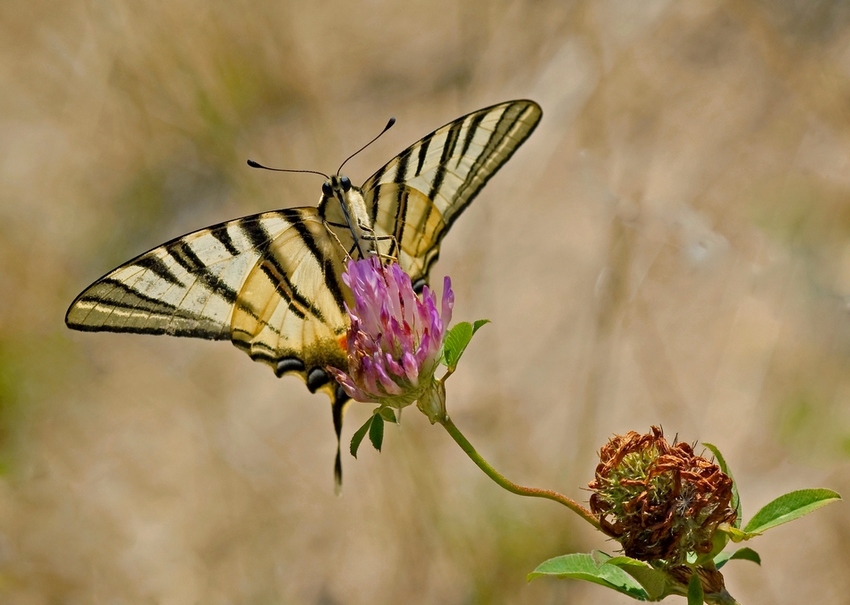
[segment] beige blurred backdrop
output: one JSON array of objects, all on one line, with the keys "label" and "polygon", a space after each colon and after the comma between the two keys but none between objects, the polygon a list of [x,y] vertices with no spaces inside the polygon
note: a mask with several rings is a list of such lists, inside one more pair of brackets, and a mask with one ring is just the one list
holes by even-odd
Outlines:
[{"label": "beige blurred backdrop", "polygon": [[[0,602],[15,604],[349,604],[628,603],[626,597],[580,582],[524,579],[539,562],[561,553],[614,547],[553,502],[525,500],[500,490],[481,474],[439,427],[412,411],[387,432],[383,454],[364,447],[357,461],[346,455],[344,494],[335,497],[331,471],[335,446],[326,397],[309,395],[297,378],[278,378],[227,343],[68,331],[62,317],[73,297],[101,274],[163,241],[215,222],[271,209],[317,203],[321,178],[251,171],[244,160],[330,172],[395,115],[398,125],[345,168],[360,183],[407,145],[459,115],[509,98],[532,98],[545,109],[540,127],[455,225],[432,276],[454,278],[457,319],[490,318],[449,384],[449,412],[484,456],[512,479],[586,499],[596,452],[610,434],[662,424],[669,437],[712,442],[723,451],[739,482],[746,518],[775,496],[796,488],[826,486],[850,495],[850,321],[850,4],[837,2],[354,1],[301,2],[178,0],[172,2],[3,0],[0,11]],[[845,603],[850,587],[850,516],[840,503],[754,541],[765,566],[736,562],[726,568],[728,589],[743,603]],[[369,416],[367,405],[349,409],[343,440]]]}]

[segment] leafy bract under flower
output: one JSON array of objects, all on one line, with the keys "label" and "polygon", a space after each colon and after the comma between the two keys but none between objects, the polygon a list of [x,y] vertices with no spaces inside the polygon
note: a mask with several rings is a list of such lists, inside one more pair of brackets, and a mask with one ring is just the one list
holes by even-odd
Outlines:
[{"label": "leafy bract under flower", "polygon": [[332,367],[328,369],[351,397],[357,401],[378,403],[384,406],[400,409],[415,402],[434,421],[432,414],[444,413],[442,384],[433,377],[440,359],[441,349],[454,302],[450,279],[446,276],[440,308],[435,295],[426,285],[420,299],[413,290],[410,277],[395,263],[385,265],[376,257],[356,261],[350,260],[342,279],[354,294],[354,309],[346,307],[352,322],[345,341],[349,363],[348,373]]}]

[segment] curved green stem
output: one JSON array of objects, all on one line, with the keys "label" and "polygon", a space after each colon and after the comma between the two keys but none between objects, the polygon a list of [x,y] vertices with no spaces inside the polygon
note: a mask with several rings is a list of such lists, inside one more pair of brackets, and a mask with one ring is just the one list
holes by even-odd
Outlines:
[{"label": "curved green stem", "polygon": [[463,450],[481,470],[500,486],[512,493],[523,496],[545,498],[558,502],[576,513],[597,529],[600,529],[599,521],[590,511],[568,497],[552,490],[533,488],[519,485],[510,481],[494,469],[474,448],[446,414],[437,420],[447,431]]}]

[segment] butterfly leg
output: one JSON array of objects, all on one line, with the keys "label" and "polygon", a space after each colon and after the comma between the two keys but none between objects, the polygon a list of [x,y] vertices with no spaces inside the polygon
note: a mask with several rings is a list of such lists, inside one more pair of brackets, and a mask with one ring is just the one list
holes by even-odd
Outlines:
[{"label": "butterfly leg", "polygon": [[[398,249],[398,243],[394,235],[376,235],[373,229],[369,228],[370,229],[364,229],[368,234],[363,238],[376,243],[373,247],[372,254],[379,257],[384,262],[391,261],[398,262],[398,258],[394,255],[394,251]],[[384,252],[378,244],[380,242],[387,242],[387,241],[391,242],[386,252]]]},{"label": "butterfly leg", "polygon": [[[354,258],[354,252],[357,248],[356,243],[347,250],[343,243],[340,240],[336,233],[330,229],[326,229],[326,231],[337,244],[345,255],[345,260],[349,260]],[[347,228],[347,225],[339,225],[335,223],[327,223],[328,225]]]}]

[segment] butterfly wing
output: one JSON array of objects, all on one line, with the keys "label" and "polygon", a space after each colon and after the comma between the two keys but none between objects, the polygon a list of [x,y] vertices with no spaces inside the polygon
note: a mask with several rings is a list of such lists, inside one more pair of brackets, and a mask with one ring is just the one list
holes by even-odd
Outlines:
[{"label": "butterfly wing", "polygon": [[271,365],[278,375],[288,372],[300,374],[312,392],[324,388],[336,399],[336,385],[323,369],[329,365],[346,369],[347,362],[339,341],[350,325],[343,304],[350,295],[341,280],[343,254],[314,207],[282,210],[241,218],[184,235],[145,253],[105,275],[80,294],[67,311],[66,325],[77,330],[164,334],[212,339],[229,339],[253,359]]},{"label": "butterfly wing", "polygon": [[440,243],[454,222],[490,179],[534,130],[543,114],[541,108],[531,100],[518,100],[499,104],[470,113],[436,130],[411,146],[379,170],[363,184],[362,190],[382,252],[388,256],[396,258],[418,288],[427,281],[429,270],[438,257]]},{"label": "butterfly wing", "polygon": [[[66,325],[77,330],[164,334],[231,341],[255,360],[271,365],[278,376],[292,371],[302,377],[311,391],[324,390],[331,397],[335,429],[339,439],[347,396],[325,370],[328,365],[347,370],[346,354],[340,343],[350,325],[344,304],[353,302],[341,279],[346,253],[357,246],[339,205],[324,197],[318,208],[295,208],[241,218],[184,235],[141,255],[102,277],[77,297],[66,314]],[[452,224],[489,179],[533,131],[541,116],[541,109],[532,101],[512,101],[479,110],[441,127],[407,149],[368,179],[362,188],[368,224],[383,255],[395,257],[418,285],[424,282],[439,253],[439,244]],[[337,480],[341,477],[339,450],[336,463]]]}]

